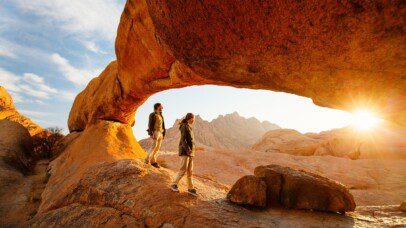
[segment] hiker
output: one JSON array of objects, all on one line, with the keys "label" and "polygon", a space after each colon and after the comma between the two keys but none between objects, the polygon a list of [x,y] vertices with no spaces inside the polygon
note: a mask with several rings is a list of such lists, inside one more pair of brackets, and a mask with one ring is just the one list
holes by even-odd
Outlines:
[{"label": "hiker", "polygon": [[197,192],[193,185],[192,174],[193,176],[193,158],[195,150],[194,137],[192,126],[194,122],[194,116],[192,113],[188,113],[179,123],[180,124],[179,129],[181,133],[181,136],[179,144],[179,155],[181,158],[181,166],[179,171],[170,188],[177,193],[179,191],[178,187],[178,183],[186,172],[187,175],[188,193],[194,196],[197,196]]},{"label": "hiker", "polygon": [[152,112],[149,116],[149,122],[147,131],[151,139],[153,139],[153,143],[147,154],[145,159],[145,163],[147,164],[151,163],[151,165],[157,168],[160,168],[160,166],[157,162],[157,159],[158,153],[160,149],[163,138],[164,139],[166,131],[165,126],[164,119],[162,115],[162,113],[163,107],[161,103],[156,103],[154,106],[154,112]]}]

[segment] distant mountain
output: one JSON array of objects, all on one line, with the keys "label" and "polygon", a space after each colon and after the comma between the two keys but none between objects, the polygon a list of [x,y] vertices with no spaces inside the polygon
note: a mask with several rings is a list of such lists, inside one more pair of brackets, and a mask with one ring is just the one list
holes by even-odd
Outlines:
[{"label": "distant mountain", "polygon": [[[280,129],[278,125],[265,121],[261,122],[255,118],[246,118],[242,117],[236,112],[233,113],[219,116],[210,122],[202,119],[197,114],[193,128],[197,147],[204,147],[207,149],[228,149],[249,148],[267,132],[271,130]],[[180,120],[176,120],[173,126],[167,130],[166,137],[162,144],[161,150],[173,151],[177,151],[180,135],[178,121]],[[152,143],[152,139],[144,139],[139,141],[140,145],[145,149],[148,150]]]}]

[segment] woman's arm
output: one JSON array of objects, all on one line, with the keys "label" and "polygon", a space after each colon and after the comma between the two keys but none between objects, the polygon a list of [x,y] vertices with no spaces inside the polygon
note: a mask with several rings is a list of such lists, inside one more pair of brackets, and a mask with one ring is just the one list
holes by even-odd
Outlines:
[{"label": "woman's arm", "polygon": [[193,151],[195,146],[194,144],[194,140],[192,130],[191,128],[187,126],[185,130],[185,138],[187,145],[187,150],[189,151]]}]

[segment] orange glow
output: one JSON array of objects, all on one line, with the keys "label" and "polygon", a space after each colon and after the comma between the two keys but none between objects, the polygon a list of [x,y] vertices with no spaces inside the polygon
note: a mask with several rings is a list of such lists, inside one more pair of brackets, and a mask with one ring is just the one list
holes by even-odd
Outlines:
[{"label": "orange glow", "polygon": [[352,126],[359,130],[365,131],[369,130],[378,124],[383,121],[383,120],[375,116],[372,112],[365,110],[358,110],[352,114],[351,123]]}]

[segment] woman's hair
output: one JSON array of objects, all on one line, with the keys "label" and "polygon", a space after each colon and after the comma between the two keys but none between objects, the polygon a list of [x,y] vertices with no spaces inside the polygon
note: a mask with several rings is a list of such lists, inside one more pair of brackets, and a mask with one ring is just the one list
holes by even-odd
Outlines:
[{"label": "woman's hair", "polygon": [[194,118],[194,114],[192,113],[187,113],[185,117],[184,117],[178,122],[179,124],[183,123],[187,123],[190,119]]}]

